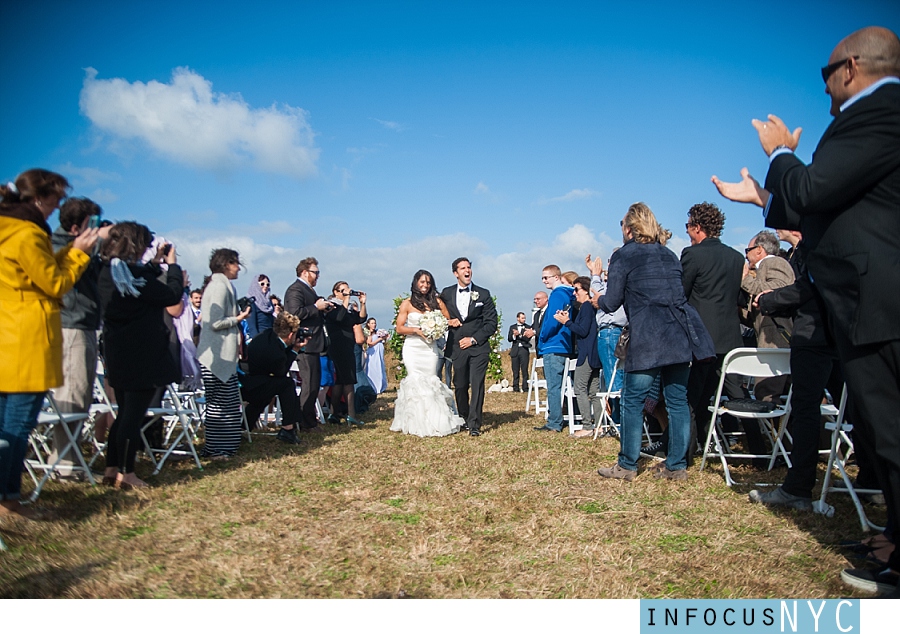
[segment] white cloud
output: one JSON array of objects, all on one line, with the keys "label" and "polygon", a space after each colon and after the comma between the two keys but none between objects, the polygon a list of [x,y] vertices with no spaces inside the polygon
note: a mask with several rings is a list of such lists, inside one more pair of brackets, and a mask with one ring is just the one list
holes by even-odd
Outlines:
[{"label": "white cloud", "polygon": [[474,191],[475,194],[483,194],[487,195],[491,193],[489,187],[483,182],[479,182],[475,188]]},{"label": "white cloud", "polygon": [[564,195],[548,199],[544,198],[540,199],[536,204],[565,203],[588,199],[596,197],[600,195],[600,192],[587,188],[582,189],[575,189],[570,191]]},{"label": "white cloud", "polygon": [[121,181],[121,177],[118,173],[106,171],[91,167],[78,167],[67,161],[67,163],[58,167],[56,171],[65,176],[77,186],[87,188],[94,187],[106,182],[117,182]]},{"label": "white cloud", "polygon": [[161,155],[177,162],[205,169],[230,170],[248,164],[257,170],[302,178],[315,175],[320,150],[314,146],[314,133],[308,122],[308,113],[300,108],[275,104],[268,108],[251,108],[240,96],[212,92],[212,83],[188,68],[180,67],[173,70],[171,83],[128,81],[121,78],[99,80],[95,69],[88,67],[80,99],[81,111],[96,127],[113,136],[113,141],[141,140]]},{"label": "white cloud", "polygon": [[389,130],[397,132],[403,132],[408,127],[398,122],[386,120],[382,120],[377,118],[371,118],[385,128]]},{"label": "white cloud", "polygon": [[100,205],[115,203],[120,197],[108,188],[97,188],[88,194],[87,197]]}]

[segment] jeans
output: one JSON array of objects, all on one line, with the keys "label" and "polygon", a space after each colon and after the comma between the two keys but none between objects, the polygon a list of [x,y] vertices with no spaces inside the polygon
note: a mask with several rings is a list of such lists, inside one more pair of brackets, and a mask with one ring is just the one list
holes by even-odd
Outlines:
[{"label": "jeans", "polygon": [[[603,382],[606,387],[608,377],[612,376],[612,372],[616,361],[614,352],[622,331],[622,327],[612,326],[598,330],[597,347],[603,370]],[[612,412],[612,418],[616,425],[620,424],[620,399],[611,399],[610,404]],[[621,391],[625,374],[621,367],[616,370],[616,375],[613,385],[613,391]]]},{"label": "jeans", "polygon": [[669,418],[669,449],[665,466],[671,471],[686,469],[686,453],[690,437],[690,413],[687,401],[687,385],[690,372],[690,364],[686,362],[645,370],[630,372],[625,375],[622,397],[621,445],[618,462],[621,467],[636,472],[643,432],[643,414],[644,402],[657,375],[661,375],[663,394]]},{"label": "jeans", "polygon": [[46,391],[38,393],[0,393],[0,438],[9,442],[9,446],[0,450],[0,500],[19,500],[21,491],[21,477],[24,459],[28,449],[28,439],[37,422],[37,416],[41,408]]},{"label": "jeans", "polygon": [[548,407],[548,418],[546,426],[556,431],[561,431],[563,426],[562,404],[561,396],[566,364],[568,357],[560,354],[548,353],[543,356],[544,362],[544,375],[547,385]]}]

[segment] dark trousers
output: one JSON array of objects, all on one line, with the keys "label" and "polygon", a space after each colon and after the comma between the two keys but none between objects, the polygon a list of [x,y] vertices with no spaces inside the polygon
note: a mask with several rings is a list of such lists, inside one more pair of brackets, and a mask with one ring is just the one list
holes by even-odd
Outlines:
[{"label": "dark trousers", "polygon": [[156,387],[145,390],[124,390],[116,389],[115,394],[118,407],[117,415],[114,422],[108,431],[106,464],[107,468],[116,467],[123,473],[132,473],[135,469],[135,458],[137,450],[143,448],[140,433],[148,409],[157,391]]},{"label": "dark trousers", "polygon": [[[717,354],[715,361],[692,363],[688,384],[687,397],[691,412],[691,437],[697,439],[702,446],[706,439],[712,414],[708,408],[717,390],[725,354]],[[749,453],[758,454],[768,453],[758,423],[749,418],[744,426]],[[725,377],[722,394],[731,399],[749,398],[749,392],[742,386],[740,376],[730,374]],[[722,417],[725,429],[734,430],[738,429],[738,423],[734,416],[726,415]],[[694,443],[690,442],[688,449],[688,464],[692,463]]]},{"label": "dark trousers", "polygon": [[321,381],[321,366],[318,354],[300,353],[296,358],[302,385],[300,397],[301,425],[302,429],[313,429],[317,424],[316,403]]},{"label": "dark trousers", "polygon": [[[835,328],[834,334],[850,396],[854,404],[854,445],[862,445],[863,454],[875,455],[875,469],[887,504],[888,524],[896,531],[900,524],[900,340],[865,346],[854,346],[844,333]],[[896,548],[889,557],[888,564],[893,570],[900,570],[900,548]]]},{"label": "dark trousers", "polygon": [[465,420],[470,430],[480,430],[482,421],[482,414],[485,390],[484,385],[486,373],[489,362],[489,354],[468,355],[466,351],[456,351],[453,361],[453,381],[455,389],[455,397],[459,415]]},{"label": "dark trousers", "polygon": [[823,345],[822,347],[796,347],[791,349],[791,375],[793,386],[791,401],[792,410],[789,425],[793,441],[791,452],[791,466],[782,486],[787,493],[810,499],[816,480],[816,469],[818,458],[818,445],[822,427],[821,404],[825,388],[830,391],[836,406],[840,400],[843,386],[843,378],[835,349]]},{"label": "dark trousers", "polygon": [[[514,391],[526,391],[526,383],[529,378],[529,350],[517,344],[513,344],[513,346],[510,350],[510,354],[513,378],[512,385]],[[519,379],[521,373],[521,381]]]},{"label": "dark trousers", "polygon": [[274,397],[278,396],[281,406],[282,417],[281,426],[289,426],[301,423],[301,412],[300,403],[295,390],[295,382],[289,377],[270,377],[263,383],[250,388],[242,387],[241,392],[243,400],[249,402],[244,411],[251,426],[255,423]]}]

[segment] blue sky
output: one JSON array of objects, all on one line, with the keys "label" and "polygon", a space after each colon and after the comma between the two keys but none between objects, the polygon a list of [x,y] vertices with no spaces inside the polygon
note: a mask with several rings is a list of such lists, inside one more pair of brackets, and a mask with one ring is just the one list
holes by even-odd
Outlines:
[{"label": "blue sky", "polygon": [[221,245],[239,249],[249,269],[236,284],[244,292],[251,273],[266,272],[280,295],[292,279],[297,260],[311,254],[320,259],[323,295],[339,278],[370,294],[370,311],[386,326],[393,296],[408,290],[413,271],[427,267],[442,286],[453,282],[449,264],[458,254],[472,258],[475,281],[497,294],[506,326],[540,288],[540,269],[550,262],[581,271],[585,253],[607,256],[620,239],[618,222],[631,202],[645,200],[676,236],[671,245],[678,253],[687,243],[682,224],[691,203],[717,201],[727,215],[725,242],[742,247],[762,225],[758,211],[723,201],[708,180],[712,174],[734,180],[743,165],[762,180],[767,164],[749,120],[774,113],[805,130],[797,153],[807,161],[831,117],[819,72],[837,41],[854,30],[872,24],[900,30],[900,9],[895,2],[631,3],[550,3],[228,2],[34,2],[0,7],[0,67],[4,88],[0,106],[0,180],[37,165],[62,172],[75,185],[74,194],[96,198],[110,219],[137,220],[176,243],[180,258],[196,282],[202,278],[210,249]]}]

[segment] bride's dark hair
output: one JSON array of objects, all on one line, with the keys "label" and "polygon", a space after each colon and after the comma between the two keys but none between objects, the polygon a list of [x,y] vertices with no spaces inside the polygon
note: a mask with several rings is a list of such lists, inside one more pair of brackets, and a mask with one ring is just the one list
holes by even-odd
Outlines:
[{"label": "bride's dark hair", "polygon": [[[433,276],[428,270],[419,270],[414,275],[411,286],[411,295],[410,300],[413,307],[420,311],[425,312],[439,309],[438,299]],[[429,282],[429,289],[427,293],[422,293],[417,289],[417,284],[422,276],[426,276]]]}]

